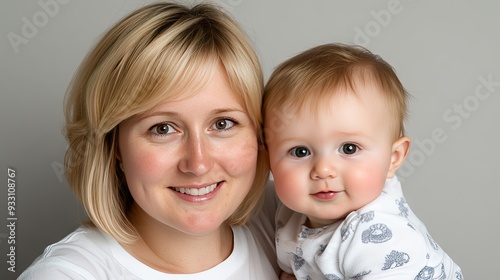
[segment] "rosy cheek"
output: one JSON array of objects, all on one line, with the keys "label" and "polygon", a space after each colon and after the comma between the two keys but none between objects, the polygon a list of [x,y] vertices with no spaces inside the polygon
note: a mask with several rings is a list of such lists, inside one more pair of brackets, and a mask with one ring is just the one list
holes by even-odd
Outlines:
[{"label": "rosy cheek", "polygon": [[283,177],[275,176],[275,180],[274,183],[276,192],[280,200],[287,204],[290,201],[291,193],[290,191],[287,191],[286,187],[288,184],[287,180],[282,178]]},{"label": "rosy cheek", "polygon": [[298,172],[295,170],[291,170],[280,168],[275,168],[274,179],[275,189],[279,197],[285,204],[289,205],[293,205],[299,197],[303,197],[301,191],[305,189],[305,185],[300,181]]},{"label": "rosy cheek", "polygon": [[158,180],[157,176],[165,172],[160,172],[159,167],[166,167],[162,161],[167,161],[166,157],[160,157],[156,156],[144,151],[135,150],[134,152],[130,153],[124,158],[126,168],[126,177],[129,185],[134,182],[139,182],[139,180],[141,184],[147,184]]},{"label": "rosy cheek", "polygon": [[378,163],[373,162],[373,163],[368,162],[361,166],[356,167],[358,168],[353,168],[348,179],[347,183],[356,188],[369,194],[376,195],[382,190],[376,186],[383,186],[385,181],[386,174],[384,175]]},{"label": "rosy cheek", "polygon": [[226,146],[223,146],[219,154],[225,156],[221,161],[226,163],[226,169],[230,175],[236,176],[241,175],[245,175],[251,170],[256,168],[256,163],[258,151],[256,143],[252,143],[244,142],[245,144],[241,145],[236,149],[232,149],[228,151]]}]

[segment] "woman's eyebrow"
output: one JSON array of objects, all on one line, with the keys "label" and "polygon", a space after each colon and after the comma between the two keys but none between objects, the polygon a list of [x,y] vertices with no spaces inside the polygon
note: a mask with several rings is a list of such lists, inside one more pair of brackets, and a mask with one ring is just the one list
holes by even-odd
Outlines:
[{"label": "woman's eyebrow", "polygon": [[[183,114],[177,112],[167,111],[157,110],[159,111],[154,111],[137,115],[137,121],[141,121],[147,118],[158,116],[177,117],[182,115]],[[238,112],[246,114],[246,111],[242,109],[233,107],[228,107],[230,108],[219,108],[211,110],[210,113],[211,114],[215,115],[220,114],[231,112]]]},{"label": "woman's eyebrow", "polygon": [[180,114],[176,112],[164,111],[154,111],[152,112],[144,113],[136,115],[137,121],[141,121],[148,118],[158,116],[165,116],[172,117],[179,116]]},{"label": "woman's eyebrow", "polygon": [[231,107],[229,108],[221,108],[215,109],[210,112],[213,114],[218,114],[230,112],[238,112],[245,113],[246,115],[246,111],[243,109]]}]

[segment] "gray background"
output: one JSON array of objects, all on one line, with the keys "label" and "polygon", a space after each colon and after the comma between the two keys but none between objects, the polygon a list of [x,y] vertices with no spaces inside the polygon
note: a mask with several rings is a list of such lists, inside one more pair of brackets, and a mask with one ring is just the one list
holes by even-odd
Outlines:
[{"label": "gray background", "polygon": [[[426,224],[432,235],[462,268],[466,279],[497,279],[499,243],[499,203],[500,131],[498,123],[500,119],[500,1],[412,1],[408,0],[354,1],[307,1],[221,0],[220,4],[233,14],[252,38],[263,64],[266,80],[274,67],[286,58],[315,45],[331,42],[357,43],[367,47],[384,58],[395,67],[401,80],[413,96],[407,130],[413,141],[412,151],[400,174],[407,199],[415,212]],[[61,134],[63,120],[62,107],[65,90],[78,64],[102,32],[125,14],[149,1],[98,1],[38,0],[34,1],[2,1],[0,5],[0,123],[0,143],[2,183],[0,187],[0,250],[1,254],[0,279],[12,279],[38,256],[48,244],[59,240],[76,227],[84,215],[68,187],[62,173],[63,154],[67,146]],[[8,237],[7,220],[7,171],[9,167],[16,169],[16,273],[7,272]]]}]

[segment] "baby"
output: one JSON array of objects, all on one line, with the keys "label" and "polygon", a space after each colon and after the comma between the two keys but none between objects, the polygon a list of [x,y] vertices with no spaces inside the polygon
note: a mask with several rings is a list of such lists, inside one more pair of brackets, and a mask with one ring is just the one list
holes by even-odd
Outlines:
[{"label": "baby", "polygon": [[276,215],[276,242],[279,265],[284,272],[295,275],[299,279],[463,279],[461,270],[432,238],[424,225],[413,213],[403,195],[400,183],[395,174],[409,153],[410,141],[404,130],[408,95],[391,66],[378,56],[361,47],[338,44],[327,44],[310,49],[282,63],[271,76],[266,87],[263,106],[266,141],[276,192],[282,203]]}]

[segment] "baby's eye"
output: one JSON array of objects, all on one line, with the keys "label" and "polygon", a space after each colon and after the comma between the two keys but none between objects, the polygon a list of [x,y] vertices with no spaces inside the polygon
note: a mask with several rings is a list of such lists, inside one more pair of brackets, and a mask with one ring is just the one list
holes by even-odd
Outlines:
[{"label": "baby's eye", "polygon": [[312,153],[306,147],[300,146],[298,147],[296,147],[291,150],[290,151],[290,155],[300,158],[305,157],[310,155]]},{"label": "baby's eye", "polygon": [[340,148],[339,151],[341,154],[350,155],[354,154],[360,150],[359,146],[355,144],[351,143],[345,143],[347,144],[343,144]]},{"label": "baby's eye", "polygon": [[154,134],[160,136],[166,135],[175,132],[175,130],[172,126],[172,125],[164,123],[165,124],[158,124],[151,127],[149,131]]},{"label": "baby's eye", "polygon": [[219,130],[227,130],[233,127],[236,123],[235,121],[228,119],[219,119],[212,125],[212,129]]}]

